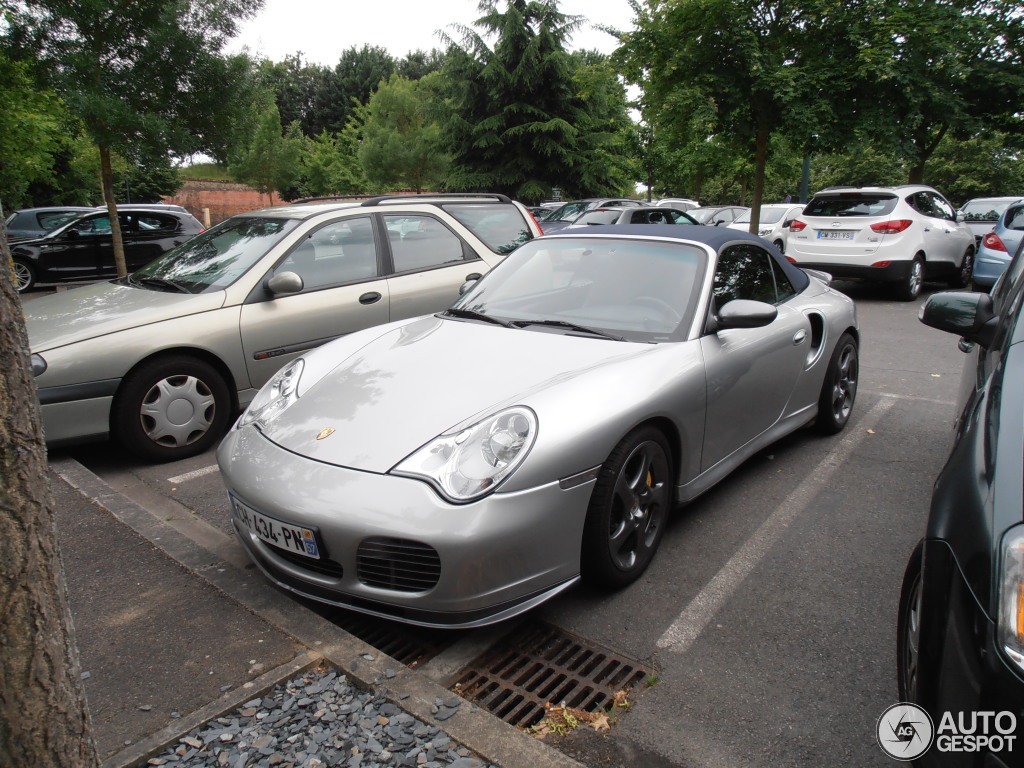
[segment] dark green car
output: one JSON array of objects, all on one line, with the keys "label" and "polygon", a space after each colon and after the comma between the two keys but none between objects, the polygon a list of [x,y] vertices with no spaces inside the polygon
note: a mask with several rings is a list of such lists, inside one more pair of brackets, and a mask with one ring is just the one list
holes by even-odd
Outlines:
[{"label": "dark green car", "polygon": [[[1016,737],[1024,735],[1024,462],[1024,323],[1020,322],[1024,291],[1024,248],[1020,249],[992,293],[946,292],[932,295],[920,310],[923,323],[960,336],[959,347],[967,354],[953,449],[935,485],[926,534],[913,553],[905,574],[900,603],[898,634],[898,680],[901,700],[924,707],[935,727],[935,744],[916,761],[917,766],[1019,767],[1024,746]],[[958,713],[967,713],[963,733]],[[993,713],[985,720],[971,714]],[[959,735],[949,732],[954,723]]]}]

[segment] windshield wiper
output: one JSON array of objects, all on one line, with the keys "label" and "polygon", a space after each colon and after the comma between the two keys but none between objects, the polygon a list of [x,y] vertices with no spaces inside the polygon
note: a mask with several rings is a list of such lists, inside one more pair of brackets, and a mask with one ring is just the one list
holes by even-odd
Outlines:
[{"label": "windshield wiper", "polygon": [[193,292],[181,284],[161,278],[149,277],[132,277],[132,282],[151,287],[183,293],[190,294]]},{"label": "windshield wiper", "polygon": [[495,317],[473,310],[458,308],[450,308],[441,313],[446,315],[468,319],[474,319],[481,320],[509,328],[514,327],[513,324]]},{"label": "windshield wiper", "polygon": [[618,341],[628,341],[625,338],[599,329],[596,329],[562,320],[548,320],[519,320],[511,322],[509,326],[521,328],[530,325],[538,325],[565,328],[574,331],[598,336]]}]

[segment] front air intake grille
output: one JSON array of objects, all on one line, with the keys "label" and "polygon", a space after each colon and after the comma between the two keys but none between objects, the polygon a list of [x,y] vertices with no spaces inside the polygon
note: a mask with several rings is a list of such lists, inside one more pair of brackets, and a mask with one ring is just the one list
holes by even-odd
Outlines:
[{"label": "front air intake grille", "polygon": [[315,559],[296,554],[282,549],[276,548],[272,550],[275,555],[287,561],[304,569],[325,575],[337,578],[341,578],[344,573],[343,567],[338,563],[327,558]]},{"label": "front air intake grille", "polygon": [[359,581],[368,586],[404,592],[422,592],[433,588],[439,580],[441,565],[439,556],[433,548],[420,542],[395,538],[378,537],[362,540],[357,552],[357,571]]}]

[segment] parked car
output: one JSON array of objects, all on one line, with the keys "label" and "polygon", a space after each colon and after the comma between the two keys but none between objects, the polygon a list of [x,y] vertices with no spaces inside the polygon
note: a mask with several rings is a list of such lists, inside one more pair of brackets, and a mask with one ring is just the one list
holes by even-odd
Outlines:
[{"label": "parked car", "polygon": [[92,207],[78,206],[56,206],[31,208],[18,210],[10,214],[6,220],[7,237],[9,242],[40,237],[84,213],[94,211]]},{"label": "parked car", "polygon": [[712,226],[728,225],[741,215],[749,212],[750,208],[739,206],[712,206],[692,209],[687,213],[701,224]]},{"label": "parked car", "polygon": [[[925,535],[911,555],[903,581],[898,615],[897,662],[900,700],[923,706],[937,725],[945,712],[1012,712],[1019,721],[1024,694],[1024,452],[1021,425],[1024,414],[1024,324],[1020,321],[1024,298],[1024,247],[1018,247],[1014,260],[992,293],[940,292],[929,297],[920,315],[923,323],[958,336],[960,349],[967,352],[951,453],[935,484]],[[920,766],[983,766],[1001,768],[1021,765],[1016,747],[1011,754],[984,744],[970,754],[943,752],[934,748],[914,763]]]},{"label": "parked car", "polygon": [[[789,229],[792,223],[803,211],[803,205],[781,204],[770,204],[761,206],[759,220],[759,235],[775,245],[781,252],[785,252]],[[731,228],[745,231],[749,231],[752,212],[748,211],[739,216],[731,223],[727,225]]]},{"label": "parked car", "polygon": [[662,198],[653,203],[653,205],[680,209],[684,211],[702,207],[698,200],[683,198]]},{"label": "parked car", "polygon": [[624,198],[590,198],[567,202],[544,217],[539,223],[545,234],[557,231],[573,221],[586,211],[598,207],[636,207],[642,204],[640,200]]},{"label": "parked car", "polygon": [[600,207],[584,212],[564,229],[570,229],[593,225],[655,224],[671,224],[698,225],[697,221],[681,210],[663,207],[642,207],[610,208]]},{"label": "parked car", "polygon": [[994,228],[1001,215],[1010,204],[1022,200],[1024,196],[997,197],[977,198],[969,200],[959,209],[958,216],[968,227],[974,235],[976,241],[979,245],[983,237]]},{"label": "parked car", "polygon": [[1018,199],[1008,205],[999,217],[993,229],[982,237],[974,267],[973,280],[974,287],[984,290],[989,290],[1003,273],[1010,261],[1011,254],[1015,252],[1024,234],[1024,199]]},{"label": "parked car", "polygon": [[815,194],[802,213],[791,225],[786,256],[797,265],[823,270],[841,278],[854,278],[890,284],[899,300],[912,301],[919,295],[926,278],[947,280],[952,287],[965,287],[971,282],[976,248],[973,234],[958,218],[953,206],[934,188],[921,185],[905,185],[892,187],[836,187],[825,189]]},{"label": "parked car", "polygon": [[746,233],[698,226],[641,225],[570,230],[529,241],[473,286],[447,311],[356,333],[294,360],[265,385],[218,449],[218,462],[230,494],[235,532],[267,578],[296,594],[367,613],[427,626],[480,626],[519,614],[583,580],[607,587],[623,587],[638,578],[654,556],[673,507],[696,497],[765,446],[813,421],[825,435],[841,431],[850,418],[858,381],[858,329],[853,301],[790,264],[762,240]]},{"label": "parked car", "polygon": [[[116,275],[110,219],[106,210],[91,209],[41,237],[19,241],[11,246],[16,288],[20,292],[28,290],[38,282],[54,283],[104,278]],[[135,207],[126,205],[117,209],[128,270],[133,271],[203,231],[203,225],[188,212]]]},{"label": "parked car", "polygon": [[112,436],[135,454],[149,460],[171,460],[202,452],[223,434],[231,418],[287,361],[330,340],[370,326],[443,309],[453,302],[465,280],[480,276],[525,241],[541,233],[524,208],[501,195],[450,195],[446,196],[386,196],[360,201],[295,204],[242,214],[222,222],[126,277],[35,299],[24,306],[47,444],[54,447]]}]

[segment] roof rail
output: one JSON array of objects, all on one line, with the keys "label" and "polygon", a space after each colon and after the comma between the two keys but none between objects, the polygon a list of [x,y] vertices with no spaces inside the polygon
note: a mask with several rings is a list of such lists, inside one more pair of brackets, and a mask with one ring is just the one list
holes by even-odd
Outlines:
[{"label": "roof rail", "polygon": [[318,202],[337,201],[354,201],[370,199],[378,196],[372,195],[340,195],[336,196],[324,196],[304,198],[292,201],[290,204],[301,204]]},{"label": "roof rail", "polygon": [[513,201],[507,196],[500,193],[426,193],[410,195],[386,195],[372,196],[360,204],[365,207],[374,207],[379,205],[383,202],[408,200],[415,201],[425,198],[472,198],[489,199],[504,203],[509,203]]}]

